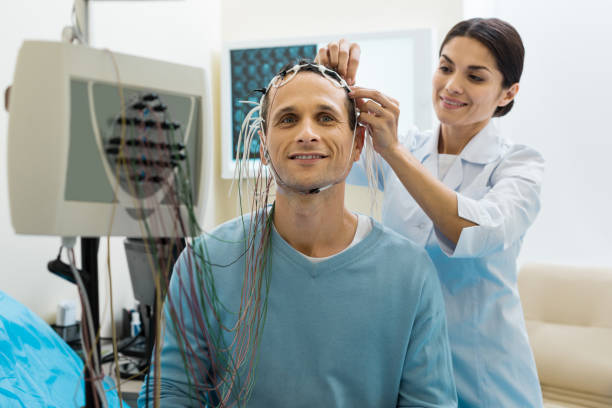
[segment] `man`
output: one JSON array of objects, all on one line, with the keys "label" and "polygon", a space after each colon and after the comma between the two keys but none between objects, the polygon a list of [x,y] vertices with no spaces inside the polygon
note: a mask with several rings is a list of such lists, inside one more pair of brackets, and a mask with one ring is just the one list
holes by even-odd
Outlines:
[{"label": "man", "polygon": [[[233,405],[255,407],[449,407],[457,405],[442,296],[433,265],[423,251],[366,216],[354,214],[344,206],[345,179],[354,161],[358,160],[364,144],[364,134],[358,130],[353,102],[347,95],[348,87],[338,75],[316,64],[302,64],[281,72],[271,83],[262,99],[260,131],[262,162],[267,165],[278,186],[274,206],[228,222],[193,244],[194,251],[201,247],[200,257],[185,253],[177,263],[164,308],[165,334],[161,352],[161,406]],[[139,407],[153,400],[153,381],[150,377],[140,396]]]}]

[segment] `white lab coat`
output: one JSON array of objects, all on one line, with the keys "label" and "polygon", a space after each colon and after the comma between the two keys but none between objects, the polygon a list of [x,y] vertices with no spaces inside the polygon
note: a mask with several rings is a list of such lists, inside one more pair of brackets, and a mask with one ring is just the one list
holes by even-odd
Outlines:
[{"label": "white lab coat", "polygon": [[[540,209],[540,189],[544,168],[543,160],[540,154],[527,146],[515,144],[502,137],[492,119],[488,125],[467,144],[442,181],[448,187],[457,192],[458,215],[479,225],[463,229],[456,246],[435,229],[432,222],[409,194],[390,167],[384,161],[381,166],[380,181],[384,194],[382,213],[382,223],[424,247],[436,266],[445,297],[449,334],[460,407],[542,407],[542,398],[533,356],[529,345],[517,287],[517,259],[524,235]],[[435,131],[423,132],[413,129],[400,138],[400,142],[411,151],[434,176],[438,176],[438,127]],[[355,184],[367,184],[362,161],[352,171],[347,182]]]}]

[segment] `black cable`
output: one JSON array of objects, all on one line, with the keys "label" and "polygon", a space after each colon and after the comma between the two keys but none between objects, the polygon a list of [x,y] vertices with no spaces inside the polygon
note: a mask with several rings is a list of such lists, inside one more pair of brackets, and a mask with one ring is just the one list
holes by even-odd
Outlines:
[{"label": "black cable", "polygon": [[[138,335],[133,337],[124,344],[121,344],[120,348],[118,345],[117,353],[121,352],[133,344],[137,339],[142,338],[142,336]],[[101,364],[107,363],[114,360],[114,352],[111,352],[105,356],[101,358]]]}]

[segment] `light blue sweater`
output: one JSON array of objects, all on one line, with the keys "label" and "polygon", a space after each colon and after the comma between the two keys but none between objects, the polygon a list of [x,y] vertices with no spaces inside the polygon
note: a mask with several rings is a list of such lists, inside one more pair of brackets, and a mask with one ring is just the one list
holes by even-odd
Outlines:
[{"label": "light blue sweater", "polygon": [[[269,291],[267,317],[259,348],[255,383],[248,407],[411,407],[455,407],[457,403],[442,295],[435,269],[425,252],[397,234],[374,221],[372,230],[361,242],[332,258],[318,263],[307,260],[273,230],[271,240],[271,281]],[[219,226],[210,236],[203,237],[212,264],[225,265],[239,258],[237,262],[225,267],[213,267],[217,292],[223,303],[237,309],[244,271],[243,225],[239,218]],[[191,390],[189,384],[194,372],[185,368],[166,301],[164,342],[161,352],[161,407],[204,406],[204,396]],[[193,268],[186,268],[186,257],[184,252],[177,264],[169,289],[170,296],[175,302],[180,299],[184,307],[180,317],[192,329],[187,333],[189,344],[205,344],[202,332],[193,324],[186,300],[194,283]],[[187,354],[193,367],[210,368],[206,350],[200,347]],[[236,320],[232,313],[224,313],[221,320],[228,323]],[[145,386],[137,404],[145,406]]]}]

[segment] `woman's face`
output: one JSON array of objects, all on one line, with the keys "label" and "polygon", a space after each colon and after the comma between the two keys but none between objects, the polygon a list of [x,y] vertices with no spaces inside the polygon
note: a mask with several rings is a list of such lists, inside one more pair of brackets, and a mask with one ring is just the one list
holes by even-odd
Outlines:
[{"label": "woman's face", "polygon": [[436,114],[442,124],[450,126],[476,126],[487,122],[492,116],[498,106],[505,106],[511,101],[518,90],[518,83],[506,89],[502,88],[503,77],[497,66],[495,59],[488,49],[477,40],[467,37],[460,37],[452,38],[443,48],[440,57],[438,66],[433,77],[433,103]]}]

